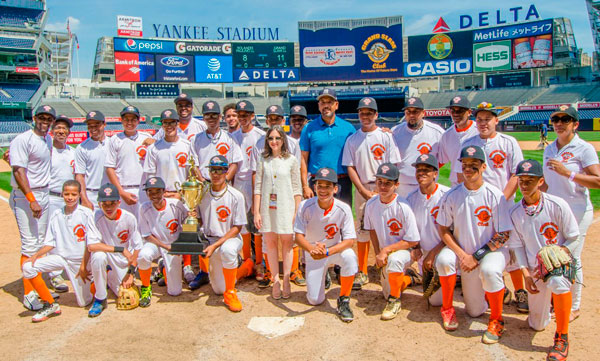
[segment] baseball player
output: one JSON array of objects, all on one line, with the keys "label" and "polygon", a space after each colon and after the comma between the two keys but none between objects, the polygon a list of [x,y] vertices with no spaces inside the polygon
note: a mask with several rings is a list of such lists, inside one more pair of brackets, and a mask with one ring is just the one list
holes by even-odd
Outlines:
[{"label": "baseball player", "polygon": [[[421,251],[422,257],[418,257],[418,259],[421,270],[432,270],[434,266],[436,257],[445,245],[442,241],[438,232],[436,219],[439,211],[439,201],[449,190],[449,188],[436,182],[439,174],[439,163],[436,157],[432,154],[425,153],[418,156],[413,164],[416,179],[419,185],[419,188],[408,194],[407,200],[415,216],[420,237],[419,247]],[[442,306],[442,291],[438,290],[429,297],[429,304],[436,306]]]},{"label": "baseball player", "polygon": [[404,269],[412,263],[411,256],[409,249],[419,245],[420,238],[415,217],[409,205],[395,193],[398,186],[399,170],[393,163],[384,163],[379,166],[375,175],[377,195],[368,200],[364,212],[364,228],[370,232],[370,236],[376,255],[376,266],[382,270],[382,284],[384,296],[387,300],[387,304],[381,315],[381,320],[390,320],[396,317],[401,308],[400,296],[402,291],[411,283],[410,277],[404,275]]},{"label": "baseball player", "polygon": [[[90,288],[89,272],[86,268],[86,262],[81,262],[90,255],[86,250],[87,241],[94,241],[99,242],[101,238],[100,234],[96,227],[93,212],[88,208],[79,205],[80,191],[80,184],[72,179],[66,181],[63,186],[62,193],[65,204],[64,208],[56,210],[50,217],[48,229],[42,247],[28,260],[23,265],[23,274],[26,279],[35,280],[38,274],[48,272],[65,271],[73,287],[77,303],[81,308],[87,305],[93,300]],[[32,321],[37,322],[45,321],[50,317],[62,314],[60,306],[49,296],[52,300],[33,316]],[[43,282],[35,282],[34,286],[37,292],[44,298],[48,297],[48,290]]]},{"label": "baseball player", "polygon": [[356,236],[352,213],[349,205],[335,198],[334,194],[338,191],[337,183],[338,179],[336,172],[330,168],[320,168],[315,175],[315,192],[318,196],[301,201],[296,217],[294,226],[295,236],[295,241],[305,252],[307,283],[307,300],[310,305],[320,305],[325,299],[325,279],[330,264],[336,264],[341,266],[340,284],[340,295],[337,301],[337,313],[343,322],[353,322],[354,316],[350,306],[350,295],[355,275],[358,271],[357,258],[352,248]]},{"label": "baseball player", "polygon": [[[478,134],[478,130],[474,123],[470,118],[471,114],[470,103],[466,97],[462,96],[455,96],[450,102],[448,107],[454,124],[445,131],[439,141],[439,153],[438,160],[443,164],[450,162],[453,164],[457,162],[458,157],[462,148],[461,143],[463,139],[467,139]],[[450,179],[453,186],[459,183],[458,182],[456,171],[451,166]]]},{"label": "baseball player", "polygon": [[528,322],[530,327],[537,331],[543,331],[550,321],[550,311],[552,302],[556,319],[556,329],[553,346],[548,353],[548,360],[566,360],[569,348],[568,337],[569,322],[572,300],[572,281],[562,274],[551,276],[545,280],[537,279],[535,270],[539,269],[537,255],[541,248],[547,245],[557,245],[563,247],[569,255],[573,255],[579,241],[579,231],[577,221],[567,202],[559,197],[542,192],[540,188],[544,183],[542,166],[538,161],[528,159],[519,163],[516,171],[519,188],[523,196],[522,200],[513,206],[510,211],[510,218],[514,227],[508,245],[525,277],[525,281],[529,294],[529,311]]},{"label": "baseball player", "polygon": [[[198,133],[205,131],[207,127],[205,122],[192,116],[193,112],[193,98],[185,93],[181,93],[174,101],[179,121],[177,129],[177,132],[180,137],[190,141]],[[145,139],[145,145],[149,145],[163,138],[165,135],[164,129],[162,128],[150,139]]]},{"label": "baseball player", "polygon": [[223,108],[223,118],[227,126],[228,133],[232,134],[240,129],[240,123],[238,119],[238,115],[236,109],[236,103],[228,103]]},{"label": "baseball player", "polygon": [[139,272],[142,285],[141,290],[140,307],[146,307],[150,306],[152,291],[150,279],[152,271],[152,261],[162,256],[165,268],[167,283],[167,293],[172,296],[179,296],[182,291],[182,256],[169,254],[172,242],[176,241],[181,231],[181,226],[188,214],[188,210],[182,202],[175,198],[164,198],[165,182],[159,177],[151,177],[145,182],[144,189],[147,194],[149,201],[142,204],[140,208],[139,225],[140,232],[145,241],[138,257]]},{"label": "baseball player", "polygon": [[150,134],[136,130],[140,121],[140,115],[138,109],[132,106],[127,106],[120,112],[121,120],[124,131],[115,135],[108,140],[108,149],[105,161],[106,173],[110,182],[116,186],[122,199],[121,208],[134,214],[137,219],[140,204],[144,201],[145,197],[139,188],[142,182],[143,166],[147,151],[144,141],[150,138]]},{"label": "baseball player", "polygon": [[459,154],[465,181],[449,190],[440,201],[437,221],[441,238],[445,245],[436,258],[435,265],[439,275],[443,296],[443,303],[441,311],[444,328],[449,331],[456,330],[458,324],[452,303],[458,264],[462,271],[462,286],[466,311],[472,317],[478,317],[490,307],[490,319],[487,330],[482,337],[482,342],[488,344],[497,343],[504,330],[502,314],[504,289],[503,274],[508,259],[505,244],[508,239],[512,226],[507,214],[506,203],[500,190],[484,181],[482,176],[486,166],[486,157],[483,150],[476,146],[466,146]]},{"label": "baseball player", "polygon": [[342,160],[342,165],[347,167],[348,174],[355,188],[354,197],[354,205],[356,213],[356,227],[358,238],[357,248],[358,252],[359,271],[355,278],[353,289],[359,290],[369,282],[367,272],[369,249],[369,232],[362,228],[366,202],[376,195],[376,173],[379,166],[384,163],[398,164],[402,160],[390,132],[383,132],[375,123],[378,117],[378,110],[375,98],[365,97],[360,100],[357,109],[362,128],[347,138],[343,151]]},{"label": "baseball player", "polygon": [[[56,117],[55,109],[48,105],[42,105],[36,109],[34,116],[34,128],[30,130],[20,134],[11,141],[9,149],[12,172],[11,182],[12,190],[10,195],[9,204],[15,215],[21,241],[21,250],[20,265],[37,252],[41,245],[46,232],[48,221],[48,186],[50,182],[52,138],[47,134]],[[24,291],[23,303],[26,308],[36,311],[41,309],[42,305],[39,301],[33,285],[43,282],[40,274],[33,279],[23,279]],[[51,298],[47,297],[48,294],[40,294],[44,301],[51,302]]]},{"label": "baseball player", "polygon": [[75,149],[75,178],[81,185],[82,190],[81,197],[81,204],[93,210],[98,209],[97,198],[97,193],[101,185],[106,183],[108,180],[104,167],[107,150],[107,140],[105,134],[105,116],[99,111],[90,111],[86,116],[86,121],[88,132],[90,136]]},{"label": "baseball player", "polygon": [[[120,208],[120,198],[117,187],[112,184],[106,183],[100,187],[98,194],[98,200],[101,210],[97,210],[94,215],[95,221],[100,234],[100,238],[87,240],[87,247],[90,253],[90,265],[96,289],[92,306],[88,313],[88,317],[98,317],[107,306],[107,285],[117,296],[119,287],[132,287],[137,266],[138,255],[143,246],[141,237],[138,229],[136,217],[131,213]],[[107,266],[111,267],[107,273]]]},{"label": "baseball player", "polygon": [[409,193],[420,187],[415,177],[415,169],[412,165],[421,154],[433,154],[437,159],[439,152],[439,143],[444,131],[441,127],[424,119],[424,106],[422,100],[417,97],[410,97],[406,102],[406,106],[404,107],[405,121],[392,128],[392,135],[403,161],[397,165],[400,172],[398,194],[405,199]]},{"label": "baseball player", "polygon": [[308,121],[307,112],[304,106],[298,105],[293,105],[290,109],[289,121],[291,128],[290,136],[295,139],[299,141],[300,139],[301,133],[304,127]]}]

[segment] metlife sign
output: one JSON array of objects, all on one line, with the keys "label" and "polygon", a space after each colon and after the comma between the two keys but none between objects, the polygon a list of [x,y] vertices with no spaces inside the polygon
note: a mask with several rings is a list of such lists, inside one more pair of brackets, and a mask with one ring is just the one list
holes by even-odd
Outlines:
[{"label": "metlife sign", "polygon": [[163,41],[147,40],[127,38],[114,38],[114,51],[132,52],[153,53],[159,53],[170,54],[175,52],[174,42]]},{"label": "metlife sign", "polygon": [[500,41],[485,43],[477,43],[473,45],[473,62],[474,72],[482,72],[504,70],[511,70],[511,40],[504,40]]},{"label": "metlife sign", "polygon": [[299,81],[299,68],[288,68],[286,69],[234,69],[234,81],[237,82],[294,82]]}]

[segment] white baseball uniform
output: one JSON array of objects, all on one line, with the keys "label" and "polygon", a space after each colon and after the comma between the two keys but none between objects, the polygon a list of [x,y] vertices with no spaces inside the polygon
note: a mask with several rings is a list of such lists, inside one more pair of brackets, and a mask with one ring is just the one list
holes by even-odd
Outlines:
[{"label": "white baseball uniform", "polygon": [[[188,126],[183,130],[180,122],[177,129],[178,133],[178,136],[191,142],[193,137],[195,135],[204,131],[207,129],[206,123],[202,120],[192,117]],[[161,127],[152,138],[158,141],[159,140],[164,138],[164,131]]]},{"label": "white baseball uniform", "polygon": [[[250,165],[250,169],[254,172],[256,172],[258,164],[265,147],[266,141],[266,134],[258,139],[252,151]],[[295,156],[298,161],[299,166],[301,163],[301,152],[298,140],[286,134],[289,150],[288,148],[289,153]]]},{"label": "white baseball uniform", "polygon": [[415,169],[412,165],[420,154],[433,154],[439,161],[439,144],[444,130],[439,126],[424,119],[422,128],[414,130],[408,127],[406,122],[401,123],[392,128],[392,135],[401,157],[403,161],[397,165],[400,173],[399,180],[400,185],[397,192],[401,197],[406,198],[410,192],[418,188],[418,184],[415,177]]},{"label": "white baseball uniform", "polygon": [[252,170],[250,167],[251,158],[253,149],[260,138],[265,135],[264,131],[255,126],[249,132],[244,133],[241,128],[230,134],[240,147],[243,156],[243,160],[239,165],[239,167],[234,179],[234,187],[242,192],[245,198],[246,210],[248,212],[250,211],[253,203],[252,188]]},{"label": "white baseball uniform", "polygon": [[234,140],[230,134],[223,130],[219,129],[219,131],[213,136],[206,132],[198,133],[192,143],[192,152],[198,161],[197,166],[201,173],[203,178],[209,180],[210,176],[207,166],[208,166],[212,157],[219,155],[226,157],[230,165],[234,163],[241,163],[243,159],[239,144]]},{"label": "white baseball uniform", "polygon": [[75,174],[83,174],[85,178],[87,196],[89,200],[93,205],[94,209],[98,209],[97,195],[98,191],[102,185],[108,183],[108,179],[104,167],[106,155],[108,148],[108,136],[101,142],[93,140],[90,136],[75,149]]},{"label": "white baseball uniform", "polygon": [[74,158],[75,150],[66,144],[65,148],[60,149],[53,146],[51,160],[51,173],[49,187],[49,215],[53,214],[55,210],[62,208],[65,204],[62,195],[62,188],[65,181],[74,179]]},{"label": "white baseball uniform", "polygon": [[[459,162],[458,159],[460,155],[462,140],[478,135],[479,132],[475,124],[472,120],[469,120],[468,126],[463,129],[457,129],[454,123],[445,131],[439,141],[439,154],[438,161],[443,164],[450,162],[453,164]],[[452,185],[456,185],[457,181],[457,175],[455,171],[453,171],[451,166],[450,179]]]},{"label": "white baseball uniform", "polygon": [[[103,212],[99,210],[95,212],[94,216],[96,224],[101,236],[100,239],[87,240],[88,245],[91,244],[103,243],[111,246],[117,246],[124,247],[131,253],[142,248],[143,244],[137,225],[137,220],[133,214],[125,210],[119,209],[116,220],[111,220],[106,217]],[[103,300],[107,298],[107,285],[117,295],[121,283],[127,272],[128,264],[128,260],[122,253],[114,252],[92,252],[90,259],[91,268],[95,284],[96,291],[95,298],[99,300]],[[107,265],[111,268],[107,276]]]},{"label": "white baseball uniform", "polygon": [[[140,234],[143,238],[153,235],[163,243],[169,245],[176,241],[181,231],[181,225],[187,216],[188,210],[180,200],[173,198],[165,198],[166,202],[165,207],[161,209],[156,209],[150,201],[143,203],[140,208],[139,225]],[[182,291],[182,256],[169,254],[167,250],[146,240],[138,256],[138,267],[143,270],[150,269],[152,265],[152,261],[162,256],[165,265],[167,282],[167,294],[174,296],[178,296]]]},{"label": "white baseball uniform", "polygon": [[[317,196],[300,202],[294,225],[294,232],[304,235],[309,244],[324,243],[328,248],[348,239],[356,239],[356,235],[351,208],[345,203],[335,198],[329,209],[324,210],[319,207]],[[325,280],[329,265],[336,264],[341,266],[341,277],[347,277],[355,275],[358,271],[358,258],[352,249],[348,248],[339,253],[317,260],[313,259],[309,253],[305,251],[307,299],[311,305],[321,304],[325,299]]]},{"label": "white baseball uniform", "polygon": [[172,192],[176,191],[175,183],[184,183],[188,175],[188,157],[192,156],[191,145],[189,141],[180,137],[174,142],[167,142],[164,138],[158,141],[149,147],[144,163],[143,170],[147,177],[154,176],[162,178],[166,186],[165,190]]}]

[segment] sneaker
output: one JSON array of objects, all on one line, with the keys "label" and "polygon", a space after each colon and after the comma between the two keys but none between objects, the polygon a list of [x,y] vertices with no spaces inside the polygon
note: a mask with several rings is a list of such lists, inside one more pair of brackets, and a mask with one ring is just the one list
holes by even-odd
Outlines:
[{"label": "sneaker", "polygon": [[156,282],[159,287],[165,287],[166,285],[166,280],[164,276],[162,277],[160,277],[157,282]]},{"label": "sneaker", "polygon": [[411,280],[411,286],[417,286],[422,284],[422,277],[418,272],[411,268],[407,268],[405,272],[405,275],[409,276]]},{"label": "sneaker", "polygon": [[558,333],[555,333],[554,339],[554,343],[553,347],[549,350],[546,361],[558,361],[567,360],[568,353],[569,347],[568,339],[568,335],[566,334],[559,335]]},{"label": "sneaker", "polygon": [[255,278],[258,282],[263,281],[265,272],[265,267],[261,264],[257,265],[256,264]]},{"label": "sneaker", "polygon": [[330,274],[328,270],[326,270],[325,287],[326,291],[327,290],[331,287],[331,283],[332,283]]},{"label": "sneaker", "polygon": [[264,273],[263,278],[262,280],[258,282],[258,287],[261,288],[266,288],[271,286],[272,282],[272,276],[269,270],[265,270]]},{"label": "sneaker", "polygon": [[150,284],[149,286],[145,287],[146,286],[141,286],[141,295],[139,303],[140,308],[141,307],[146,307],[150,306],[152,294],[152,289]]},{"label": "sneaker", "polygon": [[337,312],[341,320],[345,322],[349,322],[353,321],[354,317],[353,313],[350,307],[350,297],[346,296],[340,296],[337,301]]},{"label": "sneaker", "polygon": [[528,296],[527,291],[523,289],[519,289],[514,292],[516,305],[517,305],[517,311],[521,313],[527,313],[529,312],[528,301]]},{"label": "sneaker", "polygon": [[458,327],[458,323],[454,307],[450,307],[449,309],[445,310],[441,309],[441,313],[443,321],[443,328],[448,331],[453,331],[457,329]]},{"label": "sneaker", "polygon": [[486,344],[493,344],[497,343],[504,332],[504,322],[497,320],[491,320],[488,325],[488,329],[484,334],[482,338],[482,342]]},{"label": "sneaker", "polygon": [[36,323],[44,321],[51,317],[60,315],[61,314],[61,310],[59,304],[55,302],[51,304],[45,302],[42,309],[37,312],[32,318],[32,322]]},{"label": "sneaker", "polygon": [[395,318],[401,309],[401,302],[399,298],[394,298],[396,297],[389,296],[387,302],[387,304],[381,315],[381,320],[391,320]]},{"label": "sneaker", "polygon": [[94,299],[92,306],[89,311],[88,314],[89,317],[96,317],[100,315],[104,310],[107,306],[107,302],[106,299],[102,300]]},{"label": "sneaker", "polygon": [[190,283],[195,279],[196,275],[191,265],[187,265],[183,267],[183,275],[185,282],[189,284]]},{"label": "sneaker", "polygon": [[28,294],[24,296],[23,303],[24,307],[31,311],[38,311],[42,309],[43,308],[43,304],[39,301],[39,297],[36,291],[32,290]]},{"label": "sneaker", "polygon": [[57,299],[61,298],[60,297],[60,294],[56,293],[57,292],[50,291],[50,293],[52,297],[52,298]]},{"label": "sneaker", "polygon": [[51,277],[50,282],[51,286],[54,288],[55,292],[60,293],[68,292],[69,289],[67,284],[66,284],[64,279],[61,274],[57,276],[52,278]]},{"label": "sneaker", "polygon": [[235,290],[230,290],[225,292],[223,296],[224,298],[224,302],[232,312],[240,312],[242,309],[242,305],[237,296],[237,294]]},{"label": "sneaker", "polygon": [[197,289],[204,285],[209,283],[210,282],[208,273],[202,271],[201,270],[189,284],[189,289],[193,290]]},{"label": "sneaker", "polygon": [[151,282],[153,282],[158,283],[159,279],[164,277],[162,270],[164,266],[164,263],[162,258],[161,257],[158,261],[158,266],[155,271],[152,275],[151,278]]},{"label": "sneaker", "polygon": [[290,276],[290,280],[294,283],[299,286],[306,286],[306,281],[300,269],[296,269],[296,270],[292,272]]},{"label": "sneaker", "polygon": [[504,305],[506,305],[510,304],[511,300],[511,293],[509,289],[505,287],[504,291],[504,295],[503,300]]},{"label": "sneaker", "polygon": [[363,285],[369,284],[369,280],[367,275],[361,271],[359,271],[356,275],[353,284],[353,290],[361,290]]}]

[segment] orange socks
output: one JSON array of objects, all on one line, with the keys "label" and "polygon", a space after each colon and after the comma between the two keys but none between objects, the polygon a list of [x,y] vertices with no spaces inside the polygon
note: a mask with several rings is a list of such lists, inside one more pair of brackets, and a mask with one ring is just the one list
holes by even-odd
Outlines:
[{"label": "orange socks", "polygon": [[244,260],[244,262],[238,267],[237,276],[237,280],[250,276],[253,272],[254,264],[251,258]]},{"label": "orange socks", "polygon": [[236,268],[232,269],[229,269],[223,268],[223,272],[226,292],[231,290],[235,290],[235,287],[237,270]]},{"label": "orange socks", "polygon": [[443,297],[443,301],[442,310],[446,310],[452,308],[453,304],[453,295],[456,282],[456,274],[448,276],[439,276],[442,290]]},{"label": "orange socks", "polygon": [[183,266],[191,266],[191,255],[187,254],[189,255],[182,255],[183,262]]},{"label": "orange socks", "polygon": [[350,296],[351,291],[355,276],[353,275],[351,276],[340,276],[340,282],[341,286],[340,291],[340,297],[343,296]]},{"label": "orange socks", "polygon": [[199,261],[199,266],[200,270],[206,273],[210,272],[209,271],[209,258],[200,256],[198,257]]},{"label": "orange socks", "polygon": [[33,287],[37,292],[41,299],[51,304],[54,303],[54,299],[51,294],[42,278],[41,274],[37,273],[39,274],[34,278],[30,280]]},{"label": "orange socks", "polygon": [[503,302],[504,292],[504,288],[494,293],[487,292],[485,293],[490,307],[490,320],[502,320]]},{"label": "orange socks", "polygon": [[251,234],[249,233],[245,233],[247,234],[242,234],[243,245],[242,252],[242,256],[244,260],[251,258]]},{"label": "orange socks", "polygon": [[[26,295],[30,293],[34,288],[31,282],[31,280],[23,278],[22,278],[24,290],[24,294]],[[20,260],[20,266],[22,270],[22,265],[30,258],[24,255],[21,255]]]},{"label": "orange socks", "polygon": [[515,292],[517,290],[524,289],[524,283],[522,271],[520,269],[509,272],[514,288]]},{"label": "orange socks", "polygon": [[150,286],[150,281],[152,270],[152,268],[150,268],[145,270],[139,269],[140,279],[142,283],[142,286],[146,287]]},{"label": "orange socks", "polygon": [[294,247],[293,248],[293,255],[291,271],[292,273],[297,270],[298,270],[299,266],[299,248],[301,247],[296,246]]},{"label": "orange socks", "polygon": [[262,235],[258,234],[254,235],[255,255],[255,264],[258,265],[262,264],[263,260],[262,239]]},{"label": "orange socks", "polygon": [[359,242],[357,243],[358,255],[358,265],[359,271],[363,272],[363,273],[367,274],[368,257],[369,251],[370,242],[366,241],[368,242]]},{"label": "orange socks", "polygon": [[558,295],[553,293],[552,296],[553,301],[557,327],[556,328],[556,332],[559,334],[568,334],[569,323],[570,315],[572,304],[572,292],[568,292],[563,294]]},{"label": "orange socks", "polygon": [[387,274],[389,275],[388,276],[390,288],[390,296],[394,297],[395,298],[399,298],[401,293],[406,287],[403,287],[404,282],[405,284],[404,277],[404,273],[398,272],[392,272]]}]

